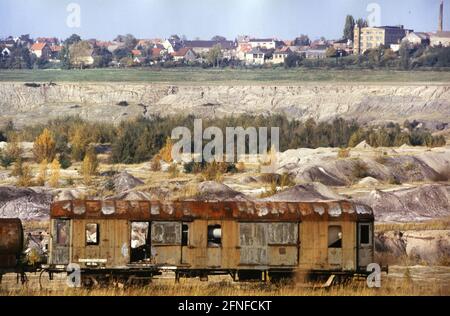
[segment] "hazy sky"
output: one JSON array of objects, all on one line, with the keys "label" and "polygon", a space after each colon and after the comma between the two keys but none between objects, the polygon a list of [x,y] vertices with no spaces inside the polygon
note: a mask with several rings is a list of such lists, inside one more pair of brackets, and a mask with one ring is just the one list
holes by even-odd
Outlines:
[{"label": "hazy sky", "polygon": [[[355,17],[368,17],[367,6],[372,3],[378,3],[380,10],[380,25],[401,25],[419,31],[436,31],[437,27],[439,0],[0,0],[0,37],[11,35],[30,34],[34,37],[39,36],[55,36],[64,39],[74,32],[85,38],[113,39],[117,34],[131,33],[140,38],[166,37],[172,34],[183,34],[192,39],[196,37],[208,39],[217,34],[233,39],[241,33],[259,37],[277,37],[283,39],[291,39],[303,33],[314,39],[323,36],[330,39],[341,37],[345,16],[350,13]],[[72,3],[78,4],[80,9],[80,27],[68,27],[67,22],[68,15],[67,6]],[[450,29],[450,0],[446,0],[445,6],[444,29]]]}]

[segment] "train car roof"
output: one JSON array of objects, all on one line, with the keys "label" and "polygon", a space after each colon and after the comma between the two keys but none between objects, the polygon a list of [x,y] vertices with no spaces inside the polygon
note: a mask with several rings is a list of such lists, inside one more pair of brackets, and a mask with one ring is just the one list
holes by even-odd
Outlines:
[{"label": "train car roof", "polygon": [[68,200],[51,203],[51,218],[90,219],[125,219],[135,221],[174,220],[191,221],[197,219],[215,220],[232,219],[242,221],[292,221],[315,220],[348,220],[353,221],[374,219],[372,210],[369,206],[345,200],[300,202],[278,201],[274,202],[264,201],[196,201],[192,200],[176,201],[140,201],[118,200]]}]

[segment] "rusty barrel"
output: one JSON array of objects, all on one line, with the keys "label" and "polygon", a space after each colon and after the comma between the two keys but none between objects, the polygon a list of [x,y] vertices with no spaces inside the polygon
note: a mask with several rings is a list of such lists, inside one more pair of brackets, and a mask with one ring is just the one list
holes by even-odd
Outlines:
[{"label": "rusty barrel", "polygon": [[0,219],[0,268],[12,268],[16,267],[18,259],[23,250],[23,231],[22,224],[20,219]]}]

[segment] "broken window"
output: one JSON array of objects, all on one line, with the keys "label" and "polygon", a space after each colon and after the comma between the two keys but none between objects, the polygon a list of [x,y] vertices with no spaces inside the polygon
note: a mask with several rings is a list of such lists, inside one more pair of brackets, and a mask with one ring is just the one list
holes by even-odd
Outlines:
[{"label": "broken window", "polygon": [[56,241],[57,245],[64,246],[66,246],[68,242],[68,228],[67,221],[58,221],[56,224]]},{"label": "broken window", "polygon": [[341,226],[329,226],[328,229],[328,247],[331,248],[342,248],[342,231]]},{"label": "broken window", "polygon": [[360,233],[359,231],[360,237],[360,244],[367,244],[365,245],[371,244],[370,231],[370,225],[369,223],[359,224],[360,229]]},{"label": "broken window", "polygon": [[89,223],[87,224],[86,225],[86,245],[98,245],[99,243],[99,225],[95,223]]},{"label": "broken window", "polygon": [[186,246],[188,245],[189,235],[189,228],[188,224],[182,224],[182,246]]},{"label": "broken window", "polygon": [[221,245],[221,237],[222,233],[221,229],[221,225],[208,225],[208,230],[207,234],[208,238],[208,247],[220,247]]},{"label": "broken window", "polygon": [[182,228],[180,222],[152,222],[151,227],[151,240],[154,245],[181,245],[181,232]]},{"label": "broken window", "polygon": [[147,222],[132,222],[131,225],[131,248],[134,249],[138,248],[147,244],[149,228],[149,223]]},{"label": "broken window", "polygon": [[150,224],[147,222],[131,222],[131,247],[130,262],[137,262],[144,261],[150,258],[150,248],[148,244],[148,239]]}]

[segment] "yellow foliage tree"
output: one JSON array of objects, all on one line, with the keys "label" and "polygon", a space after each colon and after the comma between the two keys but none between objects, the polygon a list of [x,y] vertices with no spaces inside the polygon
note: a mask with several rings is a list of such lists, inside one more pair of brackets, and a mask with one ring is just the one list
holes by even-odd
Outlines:
[{"label": "yellow foliage tree", "polygon": [[32,185],[32,174],[30,166],[26,164],[22,164],[21,160],[20,160],[15,164],[17,164],[18,172],[19,173],[17,182],[17,186],[26,187],[28,187]]},{"label": "yellow foliage tree", "polygon": [[56,144],[54,139],[50,131],[46,128],[36,139],[34,143],[33,149],[33,153],[36,161],[40,163],[45,159],[48,161],[52,161],[55,156],[55,152]]},{"label": "yellow foliage tree", "polygon": [[169,163],[173,161],[172,155],[173,143],[172,139],[169,137],[167,137],[165,145],[160,151],[159,154],[158,154],[161,159],[166,162]]},{"label": "yellow foliage tree", "polygon": [[81,171],[85,184],[88,185],[90,184],[92,180],[92,176],[96,174],[97,173],[98,163],[97,157],[93,148],[90,148],[87,152],[83,160]]},{"label": "yellow foliage tree", "polygon": [[75,127],[75,128],[70,138],[71,148],[72,157],[73,159],[78,161],[82,160],[85,155],[90,140],[85,127],[80,125],[80,126]]},{"label": "yellow foliage tree", "polygon": [[60,170],[61,166],[58,160],[56,158],[52,161],[51,168],[51,175],[49,181],[50,186],[53,187],[57,187],[59,184],[60,174]]},{"label": "yellow foliage tree", "polygon": [[47,179],[47,169],[48,161],[45,159],[40,163],[38,176],[37,181],[37,185],[44,186]]}]

